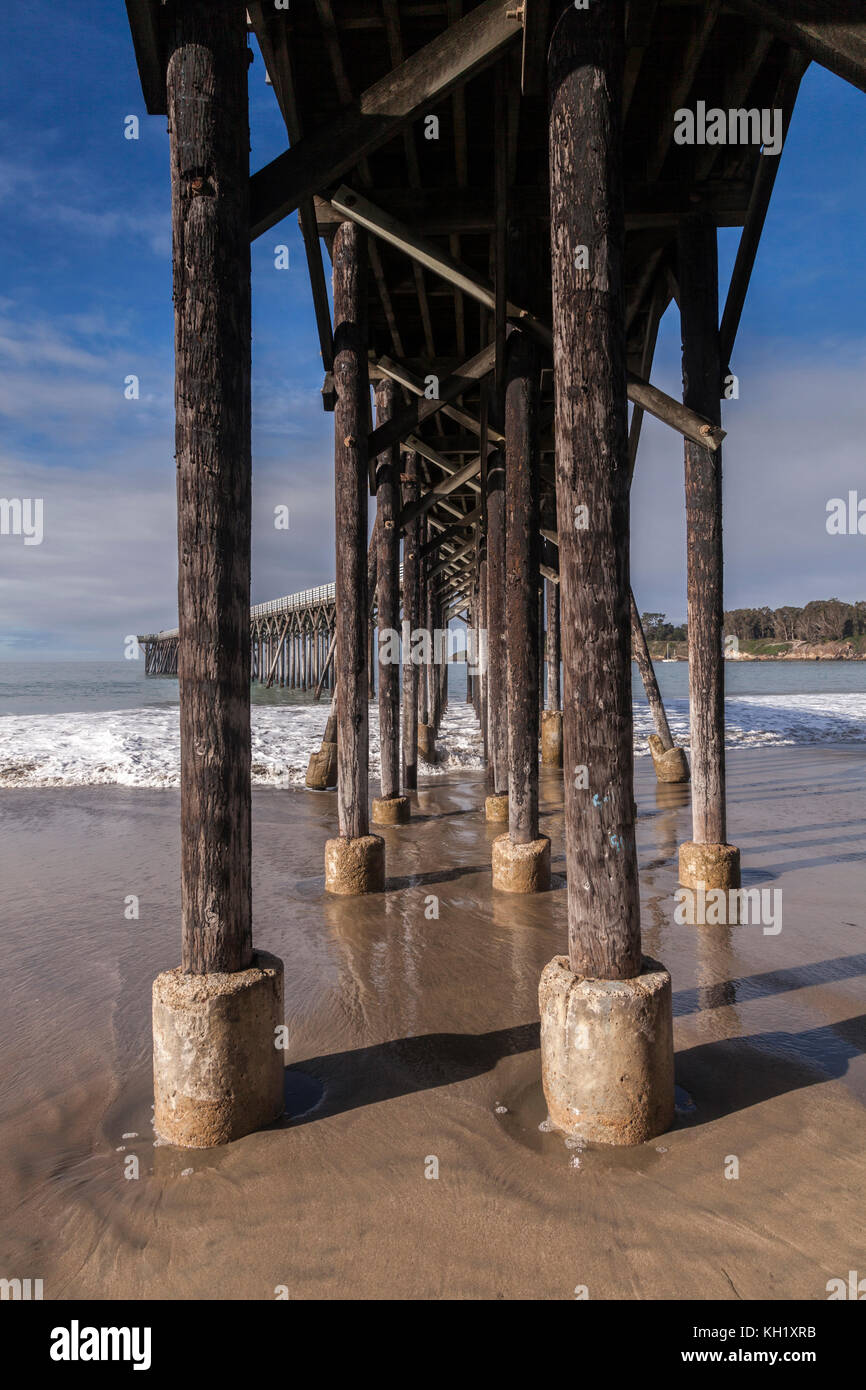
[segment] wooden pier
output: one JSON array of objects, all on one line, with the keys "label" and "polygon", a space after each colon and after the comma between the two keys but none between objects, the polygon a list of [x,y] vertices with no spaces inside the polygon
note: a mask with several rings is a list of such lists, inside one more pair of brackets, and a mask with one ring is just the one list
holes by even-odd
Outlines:
[{"label": "wooden pier", "polygon": [[[680,881],[728,888],[739,883],[739,852],[725,841],[721,400],[782,150],[762,142],[762,112],[786,132],[805,68],[814,59],[866,91],[866,27],[847,0],[303,0],[279,7],[261,0],[126,0],[147,109],[171,119],[180,491],[180,632],[141,638],[154,673],[178,660],[189,785],[206,785],[197,758],[211,757],[215,800],[183,834],[215,841],[225,832],[231,749],[248,737],[249,677],[304,688],[317,683],[333,644],[339,783],[325,882],[332,893],[382,891],[385,841],[368,830],[367,718],[376,647],[370,631],[373,596],[394,617],[393,565],[403,540],[402,621],[429,631],[450,613],[463,613],[492,651],[492,666],[470,680],[494,790],[507,805],[507,832],[493,843],[494,884],[506,892],[543,892],[551,848],[538,826],[538,744],[544,646],[562,653],[563,683],[547,681],[548,703],[561,701],[570,950],[541,979],[542,1065],[552,1118],[605,1142],[635,1143],[666,1128],[673,1113],[670,977],[642,954],[632,780],[631,652],[636,651],[656,723],[658,776],[683,781],[630,586],[630,488],[644,414],[662,421],[685,465],[694,829],[680,856]],[[335,416],[337,586],[250,611],[250,651],[241,617],[249,586],[249,244],[292,214],[300,221],[323,368],[322,403]],[[419,750],[433,757],[444,688],[429,651],[403,684],[401,719],[393,679],[380,683],[387,740],[381,792],[388,801],[415,790]],[[254,81],[268,79],[285,122],[288,148],[247,176],[247,63]],[[659,321],[674,301],[682,317],[684,392],[678,401],[650,381]],[[226,878],[248,876],[247,804],[234,789],[241,834],[210,886],[227,903]],[[729,114],[735,138],[681,140],[681,111]],[[717,228],[743,229],[726,300],[718,305]],[[185,859],[185,934],[194,938],[205,899]],[[614,1044],[598,1020],[621,1010]],[[575,1035],[589,1038],[583,1058],[563,1051]],[[378,494],[376,528],[368,536],[368,496]],[[322,248],[333,264],[333,323]],[[206,353],[190,325],[208,323]]]},{"label": "wooden pier", "polygon": [[[250,666],[251,680],[263,685],[284,687],[301,691],[333,688],[333,646],[336,619],[335,584],[331,583],[251,607],[250,612]],[[145,651],[145,675],[177,675],[179,634],[178,628],[138,636],[139,646]]]}]

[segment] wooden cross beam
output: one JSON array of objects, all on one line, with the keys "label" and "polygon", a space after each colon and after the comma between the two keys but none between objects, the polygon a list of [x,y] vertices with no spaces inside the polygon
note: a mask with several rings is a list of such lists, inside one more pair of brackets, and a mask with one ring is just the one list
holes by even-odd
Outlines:
[{"label": "wooden cross beam", "polygon": [[[301,137],[301,128],[297,107],[291,58],[284,26],[280,26],[276,46],[272,45],[270,34],[263,12],[263,0],[249,0],[248,12],[265,61],[291,144],[295,144]],[[299,220],[304,244],[313,299],[323,367],[327,378],[333,367],[333,336],[328,295],[314,206],[309,197],[299,204]],[[326,410],[333,410],[335,398],[327,385],[323,390],[323,403]]]},{"label": "wooden cross beam", "polygon": [[489,344],[474,357],[460,366],[453,375],[440,384],[438,397],[434,399],[416,399],[386,422],[373,431],[368,440],[369,457],[375,457],[392,444],[415,432],[425,420],[437,413],[465,392],[473,387],[494,369],[495,347]]},{"label": "wooden cross beam", "polygon": [[[414,451],[439,468],[449,476],[453,476],[458,470],[459,466],[440,455],[417,436],[410,435],[402,444],[402,448],[409,452]],[[476,492],[480,492],[480,485],[470,482],[469,486]]]},{"label": "wooden cross beam", "polygon": [[[379,371],[401,384],[414,394],[423,398],[425,392],[425,384],[422,378],[413,372],[403,363],[396,362],[384,355],[375,364]],[[477,436],[481,435],[481,423],[475,416],[459,407],[444,405],[442,413],[453,419]],[[504,436],[488,427],[488,437],[500,443],[504,441]]]},{"label": "wooden cross beam", "polygon": [[[719,347],[722,372],[728,371],[745,302],[781,157],[781,152],[775,156],[762,156],[758,167],[747,217],[740,240],[721,321]],[[774,104],[783,111],[784,133],[785,138],[799,87],[809,61],[797,49],[789,54],[780,78]]]},{"label": "wooden cross beam", "polygon": [[401,514],[399,524],[404,527],[417,517],[426,513],[443,497],[447,496],[479,473],[481,466],[480,457],[471,461],[451,475],[439,481],[424,495],[404,508]]},{"label": "wooden cross beam", "polygon": [[126,0],[126,9],[134,46],[136,61],[146,108],[149,114],[167,114],[166,90],[166,57],[160,29],[160,0]]},{"label": "wooden cross beam", "polygon": [[[683,215],[700,209],[721,226],[741,226],[749,200],[750,182],[739,178],[705,178],[697,185],[674,180],[626,184],[625,215],[627,230],[676,227]],[[465,187],[451,183],[429,188],[383,187],[374,189],[377,206],[412,229],[422,229],[427,237],[448,236],[463,233],[493,233],[497,222],[489,190],[479,185]],[[511,202],[522,214],[545,222],[549,220],[549,199],[545,188],[534,185],[521,185],[508,190]],[[319,235],[330,235],[345,217],[327,196],[313,198]],[[714,159],[718,148],[708,146],[704,152]]]},{"label": "wooden cross beam", "polygon": [[434,551],[444,544],[451,544],[466,527],[473,525],[481,519],[482,509],[479,504],[472,511],[465,513],[461,520],[447,527],[438,535],[427,541],[421,550],[422,557]]},{"label": "wooden cross beam", "polygon": [[[494,289],[472,270],[457,263],[426,238],[417,233],[347,186],[343,184],[331,198],[331,205],[347,219],[354,221],[492,311],[497,307]],[[549,348],[553,339],[548,329],[524,310],[509,302],[506,306],[506,314],[538,337]]]},{"label": "wooden cross beam", "polygon": [[523,37],[521,67],[521,89],[524,96],[544,96],[546,92],[546,71],[547,43],[550,13],[550,0],[522,0],[523,12]]},{"label": "wooden cross beam", "polygon": [[431,580],[454,563],[459,561],[471,551],[474,552],[476,542],[474,535],[449,556],[439,561],[429,572],[428,576]]},{"label": "wooden cross beam", "polygon": [[[332,201],[345,216],[393,245],[495,312],[496,293],[481,277],[459,266],[441,251],[354,192],[343,187]],[[724,431],[633,373],[628,374],[628,395],[633,402],[686,437],[712,450],[717,449],[725,435]],[[387,431],[401,428],[400,437],[465,389],[460,378],[486,376],[495,364],[496,354],[493,344],[463,367],[441,388],[439,401],[425,401],[422,406],[412,405],[371,435],[368,443],[369,457],[374,457],[396,439]],[[553,341],[548,326],[510,302],[506,306],[507,318],[518,323],[549,348]]]},{"label": "wooden cross beam", "polygon": [[487,0],[367,89],[358,100],[344,107],[332,121],[290,148],[252,176],[250,185],[251,205],[251,236],[256,238],[296,208],[300,202],[325,188],[394,136],[420,112],[424,112],[475,73],[486,67],[521,31],[521,25],[512,8],[513,0]]},{"label": "wooden cross beam", "polygon": [[699,12],[695,27],[691,35],[679,70],[665,89],[667,101],[658,128],[658,134],[655,145],[647,158],[646,173],[650,182],[658,179],[672,143],[676,111],[682,107],[688,99],[703,56],[715,27],[721,6],[721,0],[709,0]]},{"label": "wooden cross beam", "polygon": [[861,0],[730,0],[732,6],[749,19],[779,36],[791,46],[865,92],[866,88],[866,21]]}]

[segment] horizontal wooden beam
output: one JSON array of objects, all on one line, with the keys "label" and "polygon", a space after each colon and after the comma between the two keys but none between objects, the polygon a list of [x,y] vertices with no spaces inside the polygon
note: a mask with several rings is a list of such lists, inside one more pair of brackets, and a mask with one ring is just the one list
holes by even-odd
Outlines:
[{"label": "horizontal wooden beam", "polygon": [[866,92],[866,18],[861,0],[729,0],[734,8],[747,18],[776,34],[808,57]]},{"label": "horizontal wooden beam", "polygon": [[[626,226],[628,230],[675,227],[684,215],[698,211],[708,216],[719,226],[741,226],[748,206],[751,184],[745,179],[709,179],[697,184],[686,181],[625,185]],[[495,229],[495,213],[491,191],[483,186],[446,185],[422,189],[406,188],[378,188],[373,191],[376,205],[395,218],[428,237],[457,234],[492,233]],[[544,220],[549,219],[549,199],[545,188],[535,185],[515,187],[508,192],[511,203],[524,216]],[[319,235],[330,235],[345,217],[326,196],[314,198]]]},{"label": "horizontal wooden beam", "polygon": [[252,237],[257,237],[295,209],[303,199],[321,191],[393,137],[418,114],[425,111],[486,66],[522,31],[511,0],[486,0],[366,90],[358,100],[344,107],[332,121],[305,137],[252,176],[250,188]]}]

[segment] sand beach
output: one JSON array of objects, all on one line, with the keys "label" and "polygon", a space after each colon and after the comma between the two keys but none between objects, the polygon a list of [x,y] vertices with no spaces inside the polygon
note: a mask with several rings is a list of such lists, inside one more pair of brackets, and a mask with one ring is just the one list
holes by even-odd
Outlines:
[{"label": "sand beach", "polygon": [[[572,1148],[546,1129],[538,1053],[538,977],[566,940],[561,773],[542,771],[542,827],[552,840],[553,888],[532,898],[491,893],[483,775],[466,769],[427,780],[418,793],[412,828],[387,830],[389,892],[343,901],[323,891],[322,845],[333,826],[335,793],[254,790],[254,919],[257,944],[286,961],[286,1121],[211,1152],[153,1147],[149,997],[154,974],[177,963],[179,931],[178,792],[115,787],[41,788],[0,792],[0,847],[5,908],[0,948],[8,1002],[3,1014],[2,1165],[6,1264],[43,1278],[45,1299],[503,1298],[590,1299],[827,1299],[826,1282],[863,1264],[866,1161],[862,892],[866,757],[858,747],[736,749],[728,754],[730,825],[745,858],[744,884],[782,890],[783,930],[772,936],[757,926],[695,928],[675,925],[676,849],[688,831],[687,789],[657,786],[648,758],[635,763],[644,951],[665,961],[673,976],[678,1112],[674,1131],[638,1149]],[[129,894],[139,897],[139,920],[123,916]]]}]

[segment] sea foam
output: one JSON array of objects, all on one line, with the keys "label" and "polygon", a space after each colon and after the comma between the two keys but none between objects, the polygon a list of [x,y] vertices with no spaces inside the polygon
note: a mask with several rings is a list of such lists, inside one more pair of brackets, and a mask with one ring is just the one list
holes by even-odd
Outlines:
[{"label": "sea foam", "polygon": [[[0,716],[0,787],[115,785],[151,788],[179,786],[179,711],[175,705],[110,711]],[[861,743],[866,719],[866,693],[827,694],[741,695],[726,700],[727,746],[744,747]],[[329,711],[325,704],[252,707],[252,777],[254,785],[286,787],[303,785],[310,753],[319,747]],[[421,763],[422,775],[439,776],[458,767],[482,767],[481,737],[471,704],[455,699],[445,714],[438,742],[440,760],[434,767]],[[668,700],[667,713],[676,742],[688,748],[688,701]],[[634,711],[635,754],[647,755],[647,736],[654,730],[647,705],[637,704]],[[378,710],[374,701],[370,707],[370,777],[379,778]]]}]

